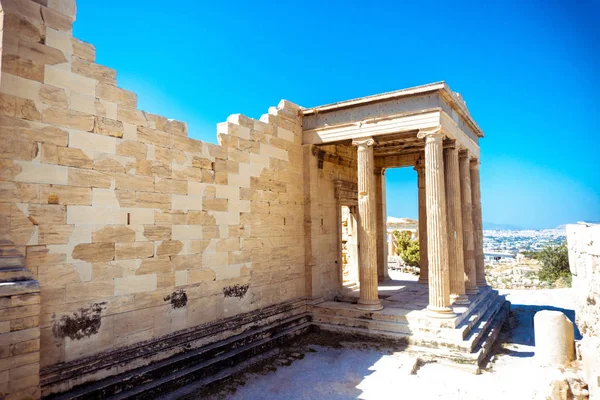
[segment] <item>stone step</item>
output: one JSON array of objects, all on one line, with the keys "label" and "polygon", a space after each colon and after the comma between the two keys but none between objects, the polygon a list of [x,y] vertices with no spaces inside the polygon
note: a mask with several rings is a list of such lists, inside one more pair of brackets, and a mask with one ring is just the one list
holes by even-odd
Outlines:
[{"label": "stone step", "polygon": [[0,258],[0,282],[13,282],[20,281],[29,280],[33,279],[33,275],[31,271],[30,271],[24,267],[11,265],[6,266],[2,265],[3,258]]},{"label": "stone step", "polygon": [[323,314],[315,314],[313,317],[313,322],[317,324],[324,323],[332,325],[339,325],[347,327],[357,327],[382,331],[406,334],[410,334],[411,330],[407,323],[395,322],[390,322],[379,320],[368,320],[356,318],[351,318],[339,316]]},{"label": "stone step", "polygon": [[141,398],[152,398],[170,391],[174,390],[198,380],[207,378],[218,373],[222,376],[229,376],[223,372],[240,363],[260,355],[294,337],[309,330],[311,317],[309,313],[305,313],[246,333],[244,333],[195,350],[189,351],[149,365],[106,379],[81,386],[63,394],[47,396],[46,399],[82,399],[111,398],[118,399]]}]

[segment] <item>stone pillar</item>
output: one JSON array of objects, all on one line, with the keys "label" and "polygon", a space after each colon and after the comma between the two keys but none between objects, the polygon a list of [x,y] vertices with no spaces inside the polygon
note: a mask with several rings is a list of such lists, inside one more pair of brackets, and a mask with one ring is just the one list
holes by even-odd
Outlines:
[{"label": "stone pillar", "polygon": [[375,181],[377,200],[377,259],[378,281],[384,281],[389,279],[388,268],[387,269],[386,241],[387,230],[386,223],[386,202],[385,179],[385,170],[381,168],[375,169]]},{"label": "stone pillar", "polygon": [[572,322],[562,312],[553,310],[543,310],[537,312],[534,317],[535,357],[538,364],[545,366],[563,367],[573,360],[575,356],[574,327]]},{"label": "stone pillar", "polygon": [[375,142],[371,137],[352,141],[357,146],[358,158],[358,231],[359,265],[360,296],[357,307],[361,310],[374,311],[383,309],[378,297],[377,258],[376,236],[377,230],[376,205],[377,198],[375,190],[373,146]]},{"label": "stone pillar", "polygon": [[483,249],[482,209],[481,202],[480,181],[479,164],[479,160],[475,159],[471,159],[470,164],[470,173],[472,189],[472,205],[473,227],[476,273],[476,282],[477,286],[487,286],[485,275],[485,269]]},{"label": "stone pillar", "polygon": [[433,130],[420,132],[419,137],[425,137],[425,175],[427,206],[427,237],[429,284],[429,297],[428,314],[435,318],[453,318],[455,315],[450,307],[450,296],[448,262],[448,247],[446,204],[444,180],[443,138],[439,128]]},{"label": "stone pillar", "polygon": [[465,274],[463,250],[463,236],[460,181],[459,172],[459,163],[458,150],[454,141],[450,141],[444,145],[444,161],[445,171],[444,171],[447,206],[448,226],[448,257],[450,281],[450,299],[456,304],[468,304],[470,303],[465,293]]},{"label": "stone pillar", "polygon": [[418,213],[419,235],[420,259],[419,265],[420,267],[420,273],[418,281],[420,283],[428,284],[428,271],[427,238],[427,221],[426,198],[425,171],[425,163],[423,157],[417,161],[414,169],[417,171],[418,181]]},{"label": "stone pillar", "polygon": [[463,233],[463,244],[464,266],[466,278],[465,285],[466,294],[475,294],[479,293],[476,283],[476,273],[472,217],[472,203],[469,155],[467,151],[460,151],[459,156],[460,182],[461,192],[462,217]]}]

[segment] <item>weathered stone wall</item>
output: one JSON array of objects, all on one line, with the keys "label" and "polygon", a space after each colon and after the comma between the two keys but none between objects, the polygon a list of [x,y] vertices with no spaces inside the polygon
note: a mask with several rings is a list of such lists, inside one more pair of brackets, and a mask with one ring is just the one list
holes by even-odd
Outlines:
[{"label": "weathered stone wall", "polygon": [[[160,337],[176,331],[305,295],[305,203],[301,117],[298,107],[284,100],[258,121],[236,114],[217,127],[220,146],[189,139],[186,124],[137,110],[137,95],[116,86],[116,71],[95,63],[95,47],[71,36],[76,10],[74,0],[3,0],[5,13],[0,98],[0,237],[15,243],[41,288],[41,367],[67,362]],[[313,221],[320,220],[312,241],[319,249],[314,257],[319,268],[313,276],[317,295],[331,291],[335,264],[331,231],[322,231],[334,217],[329,194],[319,203],[311,205]],[[317,170],[314,191],[332,190],[333,170],[326,165]],[[350,168],[342,174],[354,175]]]},{"label": "weathered stone wall", "polygon": [[573,277],[572,287],[576,302],[576,321],[583,338],[578,345],[578,352],[583,364],[584,371],[589,386],[591,399],[600,398],[600,255],[600,224],[591,225],[581,223],[576,225],[567,225],[566,229],[570,266]]},{"label": "weathered stone wall", "polygon": [[306,207],[305,211],[306,233],[307,296],[331,298],[337,294],[342,285],[342,276],[341,244],[341,215],[341,207],[336,198],[334,181],[340,180],[357,184],[356,147],[331,145],[318,147],[306,145],[304,149],[305,154],[304,175]]}]

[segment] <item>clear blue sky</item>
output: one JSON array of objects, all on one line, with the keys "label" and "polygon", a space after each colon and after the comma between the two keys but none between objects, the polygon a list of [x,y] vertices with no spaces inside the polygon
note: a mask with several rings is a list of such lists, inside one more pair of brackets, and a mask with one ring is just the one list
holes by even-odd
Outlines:
[{"label": "clear blue sky", "polygon": [[[487,136],[482,140],[482,189],[484,221],[533,228],[551,227],[580,220],[600,221],[600,142],[599,105],[600,37],[597,19],[600,5],[585,0],[554,2],[507,1],[484,5],[480,2],[385,2],[369,1],[358,5],[347,1],[319,2],[231,2],[124,0],[80,1],[74,35],[97,46],[97,62],[117,69],[119,86],[138,92],[140,109],[188,122],[191,137],[216,143],[215,124],[225,120],[229,114],[240,113],[257,118],[283,98],[308,107],[443,80],[463,95],[473,116]],[[388,170],[388,215],[417,217],[416,173],[411,169]]]}]

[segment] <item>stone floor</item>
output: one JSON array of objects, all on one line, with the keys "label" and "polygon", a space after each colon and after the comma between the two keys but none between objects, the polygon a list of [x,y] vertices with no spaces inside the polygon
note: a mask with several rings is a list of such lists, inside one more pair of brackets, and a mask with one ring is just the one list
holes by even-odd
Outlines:
[{"label": "stone floor", "polygon": [[[351,317],[358,318],[363,318],[363,314],[367,314],[370,320],[397,322],[409,324],[416,326],[423,324],[431,326],[437,325],[441,327],[455,328],[467,317],[471,315],[476,308],[492,292],[490,287],[480,288],[481,292],[477,295],[467,296],[472,304],[466,305],[453,305],[452,308],[456,316],[448,319],[431,319],[426,313],[426,308],[429,303],[428,285],[417,283],[418,276],[396,271],[390,271],[390,280],[379,284],[379,296],[384,309],[379,311],[369,312],[361,312],[357,310],[356,305],[360,294],[358,287],[346,288],[338,301],[328,301],[317,304],[314,309],[316,313],[326,317],[334,315],[342,319]],[[334,324],[345,325],[344,321],[337,321],[333,318],[318,318],[317,321]],[[376,326],[371,326],[371,329],[380,329]]]},{"label": "stone floor", "polygon": [[570,289],[532,291],[503,291],[512,305],[511,329],[502,333],[491,361],[479,376],[466,371],[448,366],[431,359],[418,360],[416,355],[389,345],[358,342],[351,339],[329,340],[317,336],[284,349],[281,353],[215,390],[193,394],[189,398],[229,399],[241,400],[246,399],[392,399],[402,398],[439,399],[543,399],[549,382],[549,371],[536,366],[534,359],[533,334],[533,315],[540,309],[561,309],[571,318],[575,317]]}]

